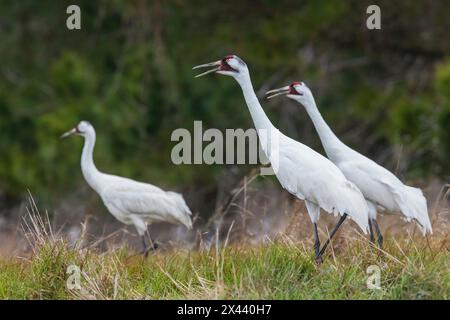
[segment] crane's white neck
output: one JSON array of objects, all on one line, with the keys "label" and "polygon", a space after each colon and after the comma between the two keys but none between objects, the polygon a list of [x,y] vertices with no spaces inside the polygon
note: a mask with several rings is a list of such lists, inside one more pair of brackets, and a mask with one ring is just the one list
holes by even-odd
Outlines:
[{"label": "crane's white neck", "polygon": [[81,167],[83,175],[88,184],[92,188],[99,194],[101,187],[101,180],[102,174],[98,170],[95,165],[93,158],[93,153],[96,139],[96,135],[94,130],[90,131],[87,131],[84,137],[85,139],[81,157]]},{"label": "crane's white neck", "polygon": [[247,72],[246,74],[235,78],[241,87],[244,97],[253,121],[259,137],[262,148],[268,157],[270,158],[270,153],[268,153],[268,149],[271,145],[270,142],[272,137],[279,132],[272,124],[261,106],[253,88],[250,76]]},{"label": "crane's white neck", "polygon": [[341,147],[345,146],[337,137],[325,121],[322,116],[318,109],[314,98],[312,94],[305,97],[305,99],[302,103],[311,119],[316,130],[319,136],[325,151],[328,157],[333,161],[333,159],[337,154]]}]

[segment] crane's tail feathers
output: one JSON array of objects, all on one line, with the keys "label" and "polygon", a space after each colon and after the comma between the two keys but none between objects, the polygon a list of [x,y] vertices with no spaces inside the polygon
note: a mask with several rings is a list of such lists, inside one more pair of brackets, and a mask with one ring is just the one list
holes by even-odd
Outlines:
[{"label": "crane's tail feathers", "polygon": [[341,192],[332,203],[339,204],[339,206],[330,207],[326,208],[327,207],[322,206],[327,212],[332,213],[336,216],[345,214],[357,224],[364,234],[368,234],[369,230],[368,217],[369,208],[368,207],[367,202],[360,191],[355,185],[348,181],[346,181],[344,192]]},{"label": "crane's tail feathers", "polygon": [[368,219],[361,219],[359,216],[356,220],[354,216],[353,217],[349,214],[348,214],[351,219],[356,223],[366,236],[369,232]]},{"label": "crane's tail feathers", "polygon": [[369,232],[368,219],[367,211],[365,215],[366,217],[365,219],[364,216],[364,211],[363,207],[356,209],[352,206],[353,207],[344,207],[340,209],[336,209],[332,210],[329,211],[325,209],[326,212],[332,213],[336,216],[342,216],[346,213],[350,219],[354,221],[363,232],[366,236]]},{"label": "crane's tail feathers", "polygon": [[167,192],[171,195],[175,202],[178,209],[176,213],[176,219],[190,230],[193,228],[192,220],[191,215],[192,217],[192,213],[191,211],[187,205],[182,195],[178,193],[174,192]]},{"label": "crane's tail feathers", "polygon": [[364,234],[368,234],[370,230],[369,229],[369,207],[367,202],[359,189],[356,185],[349,181],[347,181],[347,185],[349,188],[349,192],[346,193],[349,198],[347,202],[347,208],[345,208],[345,212],[362,230]]},{"label": "crane's tail feathers", "polygon": [[398,203],[402,212],[405,216],[407,221],[415,220],[424,235],[428,233],[432,234],[432,228],[428,212],[426,199],[423,194],[421,190],[413,187],[405,186],[404,192],[398,193],[400,199],[399,203]]}]

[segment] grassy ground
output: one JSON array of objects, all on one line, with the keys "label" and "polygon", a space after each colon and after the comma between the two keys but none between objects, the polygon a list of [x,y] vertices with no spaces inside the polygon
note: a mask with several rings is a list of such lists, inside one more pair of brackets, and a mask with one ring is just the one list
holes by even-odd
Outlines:
[{"label": "grassy ground", "polygon": [[[231,245],[213,246],[207,250],[193,250],[173,249],[155,252],[145,259],[132,249],[125,246],[105,251],[99,251],[98,239],[93,243],[87,240],[87,223],[82,224],[82,230],[78,242],[69,246],[63,235],[55,234],[52,230],[50,221],[40,214],[32,200],[28,218],[23,222],[23,232],[31,248],[28,253],[8,257],[0,255],[0,299],[219,299],[430,299],[448,299],[450,292],[450,256],[447,208],[436,205],[434,216],[434,232],[432,236],[423,237],[415,232],[414,226],[397,234],[386,231],[383,251],[370,243],[367,238],[348,227],[340,231],[327,252],[324,263],[319,266],[314,263],[311,237],[295,238],[294,234],[308,234],[310,227],[300,215],[289,224],[293,230],[288,229],[272,241],[252,245],[243,239],[235,239]],[[367,285],[371,266],[377,266],[380,271],[380,289],[369,289]],[[79,278],[79,288],[71,286]],[[383,224],[393,226],[391,222],[384,220]],[[80,272],[77,278],[77,267]]]},{"label": "grassy ground", "polygon": [[[323,265],[316,266],[310,254],[310,244],[295,243],[286,237],[257,247],[237,246],[192,252],[178,250],[152,254],[145,260],[139,256],[132,256],[133,252],[129,249],[100,253],[93,249],[82,249],[76,246],[71,248],[61,239],[43,232],[31,236],[34,246],[33,253],[27,258],[12,258],[0,260],[0,299],[177,299],[210,299],[214,298],[235,299],[428,299],[448,299],[450,287],[448,237],[421,238],[386,239],[385,251],[374,248],[364,239],[342,240],[329,253]],[[381,268],[381,289],[368,289],[366,285],[368,275],[366,271],[371,264]],[[81,289],[68,289],[66,284],[69,276],[67,269],[71,264],[81,268]]]}]

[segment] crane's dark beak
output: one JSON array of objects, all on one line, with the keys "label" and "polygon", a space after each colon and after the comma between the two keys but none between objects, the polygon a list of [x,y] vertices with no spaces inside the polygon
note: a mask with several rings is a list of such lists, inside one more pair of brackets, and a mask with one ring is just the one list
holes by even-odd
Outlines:
[{"label": "crane's dark beak", "polygon": [[79,132],[77,128],[74,128],[66,132],[59,137],[62,139],[68,137]]},{"label": "crane's dark beak", "polygon": [[266,92],[267,99],[271,99],[277,96],[282,95],[286,95],[290,93],[290,86],[286,86],[281,88],[271,90]]},{"label": "crane's dark beak", "polygon": [[209,70],[195,76],[195,78],[200,77],[206,75],[210,73],[216,72],[220,70],[221,63],[221,59],[217,61],[200,65],[198,65],[192,68],[193,70],[196,69],[209,67],[213,67],[214,66],[215,68]]}]

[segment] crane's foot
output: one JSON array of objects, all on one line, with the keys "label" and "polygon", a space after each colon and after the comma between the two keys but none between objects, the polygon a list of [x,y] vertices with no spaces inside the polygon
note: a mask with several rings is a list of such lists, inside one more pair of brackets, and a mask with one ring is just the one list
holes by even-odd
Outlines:
[{"label": "crane's foot", "polygon": [[322,256],[316,256],[315,258],[315,262],[319,267],[322,263],[323,265],[323,260]]},{"label": "crane's foot", "polygon": [[145,236],[142,236],[142,244],[143,250],[139,253],[143,255],[144,255],[145,259],[147,257],[149,253],[155,250],[159,247],[158,243],[154,241],[150,238],[150,244],[148,247],[145,240]]},{"label": "crane's foot", "polygon": [[141,252],[146,259],[151,251],[152,252],[158,249],[159,247],[158,243],[154,242],[153,243],[153,244],[148,247]]}]

